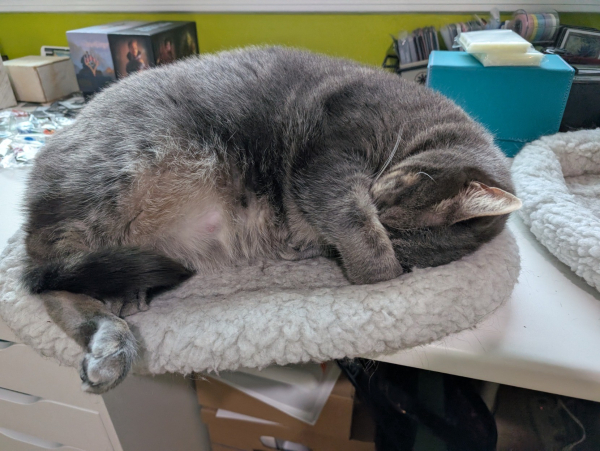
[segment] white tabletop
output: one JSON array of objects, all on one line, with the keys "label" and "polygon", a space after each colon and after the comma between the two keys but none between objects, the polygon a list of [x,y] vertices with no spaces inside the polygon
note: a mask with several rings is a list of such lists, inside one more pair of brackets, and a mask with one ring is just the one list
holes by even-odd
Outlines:
[{"label": "white tabletop", "polygon": [[[510,299],[475,329],[461,332],[434,344],[376,358],[379,360],[436,371],[581,398],[600,401],[600,294],[580,279],[539,244],[519,218],[512,217],[509,226],[515,235],[521,252],[522,269],[519,281]],[[28,169],[0,169],[0,248],[4,246],[9,237],[16,231],[22,220],[20,209]]]},{"label": "white tabletop", "polygon": [[516,238],[520,249],[522,269],[518,282],[512,295],[506,303],[473,330],[467,330],[429,345],[375,358],[383,361],[548,392],[586,399],[600,401],[600,293],[588,285],[546,250],[535,238],[519,217],[513,216],[508,224]]}]

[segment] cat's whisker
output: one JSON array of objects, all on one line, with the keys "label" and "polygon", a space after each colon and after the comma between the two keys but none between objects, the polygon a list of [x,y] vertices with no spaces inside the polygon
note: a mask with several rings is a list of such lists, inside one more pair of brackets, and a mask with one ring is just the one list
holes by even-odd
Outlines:
[{"label": "cat's whisker", "polygon": [[438,183],[433,179],[434,178],[425,172],[421,171],[420,171],[416,173],[416,175],[423,174],[430,178],[434,183]]},{"label": "cat's whisker", "polygon": [[401,127],[399,130],[397,139],[394,147],[389,157],[382,168],[379,172],[375,178],[375,181],[377,181],[390,164],[398,149],[401,141],[402,137],[403,128]]}]

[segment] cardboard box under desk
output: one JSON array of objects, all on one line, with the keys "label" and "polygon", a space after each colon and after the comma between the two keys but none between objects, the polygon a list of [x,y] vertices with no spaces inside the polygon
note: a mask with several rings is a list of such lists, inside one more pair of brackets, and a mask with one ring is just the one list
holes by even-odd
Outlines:
[{"label": "cardboard box under desk", "polygon": [[228,446],[222,445],[216,443],[212,443],[211,441],[211,451],[244,451],[239,449]]},{"label": "cardboard box under desk", "polygon": [[354,396],[354,388],[347,378],[341,375],[334,387],[330,396],[326,402],[316,423],[312,426],[288,415],[279,410],[260,401],[216,379],[204,376],[196,381],[196,387],[199,403],[203,407],[215,410],[222,409],[274,422],[294,430],[300,430],[311,429],[315,434],[343,439],[349,439],[351,431]]},{"label": "cardboard box under desk", "polygon": [[273,437],[278,439],[301,444],[307,447],[312,451],[375,451],[374,443],[324,435],[317,432],[311,426],[304,424],[305,428],[298,428],[277,424],[263,424],[242,420],[226,418],[217,418],[215,409],[203,407],[201,411],[201,418],[208,427],[211,441],[213,445],[213,451],[235,450],[246,451],[273,451],[273,448],[267,447],[261,442],[261,437]]}]

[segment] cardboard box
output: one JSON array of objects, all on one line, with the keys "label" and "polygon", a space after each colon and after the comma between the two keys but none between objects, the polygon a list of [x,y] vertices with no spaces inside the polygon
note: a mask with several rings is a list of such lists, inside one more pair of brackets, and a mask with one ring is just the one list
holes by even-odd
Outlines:
[{"label": "cardboard box", "polygon": [[168,22],[154,22],[140,26],[110,33],[108,37],[117,78],[121,78],[129,74],[155,66],[170,63],[178,59],[198,53],[198,42],[195,22],[172,21]]},{"label": "cardboard box", "polygon": [[4,62],[16,99],[20,101],[45,103],[61,98],[79,90],[74,70],[69,58],[64,57],[28,56]]},{"label": "cardboard box", "polygon": [[270,437],[304,445],[312,451],[375,451],[374,442],[361,441],[341,438],[319,434],[309,425],[299,428],[290,427],[275,423],[269,424],[264,424],[234,419],[217,418],[215,409],[203,407],[201,411],[201,417],[204,423],[208,426],[211,442],[225,449],[231,448],[244,451],[273,451],[272,447],[265,446],[260,437]]},{"label": "cardboard box", "polygon": [[99,91],[116,80],[115,70],[108,39],[109,33],[120,31],[150,23],[146,21],[123,21],[68,31],[66,33],[70,51],[70,57],[76,73],[80,90],[85,94],[91,94]]},{"label": "cardboard box", "polygon": [[476,120],[486,127],[495,137],[497,145],[510,157],[514,156],[525,144],[545,135],[549,135],[558,132],[575,71],[557,55],[546,55],[540,67],[525,67],[507,66],[485,67],[475,58],[465,52],[435,51],[430,54],[428,69],[427,85],[454,101]]},{"label": "cardboard box", "polygon": [[203,376],[196,379],[196,389],[200,405],[216,410],[222,409],[262,419],[276,423],[295,429],[302,429],[311,428],[317,434],[344,439],[348,439],[351,433],[352,417],[354,401],[354,388],[347,378],[340,376],[321,412],[319,418],[315,424],[311,426],[276,409],[216,379]]},{"label": "cardboard box", "polygon": [[17,102],[13,92],[11,84],[9,79],[7,70],[4,66],[2,61],[0,58],[0,109],[12,107],[16,106]]},{"label": "cardboard box", "polygon": [[239,449],[214,443],[211,442],[211,451],[244,451]]}]

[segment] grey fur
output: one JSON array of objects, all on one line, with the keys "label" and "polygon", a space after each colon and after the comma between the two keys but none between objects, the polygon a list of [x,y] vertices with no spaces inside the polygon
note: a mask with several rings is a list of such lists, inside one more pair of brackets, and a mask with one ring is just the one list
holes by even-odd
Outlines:
[{"label": "grey fur", "polygon": [[[347,61],[284,48],[251,48],[190,59],[127,77],[98,95],[82,112],[74,124],[56,134],[37,158],[27,191],[27,249],[33,273],[50,262],[67,271],[92,252],[126,246],[153,251],[196,271],[213,271],[238,260],[264,257],[305,258],[325,253],[338,256],[351,283],[372,283],[400,276],[406,268],[445,264],[474,251],[501,231],[507,217],[492,205],[464,201],[481,184],[511,193],[513,189],[505,160],[486,131],[449,100],[425,88],[403,81],[394,75]],[[116,375],[96,385],[109,388],[118,382],[130,364],[130,357]],[[117,306],[133,296],[143,308],[145,287],[138,293],[124,293]],[[377,178],[396,143],[401,129],[400,145],[381,177]],[[482,211],[466,211],[466,205],[484,205]]]}]

